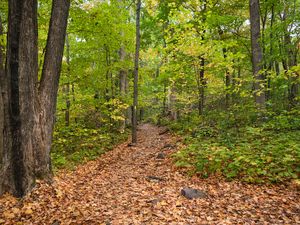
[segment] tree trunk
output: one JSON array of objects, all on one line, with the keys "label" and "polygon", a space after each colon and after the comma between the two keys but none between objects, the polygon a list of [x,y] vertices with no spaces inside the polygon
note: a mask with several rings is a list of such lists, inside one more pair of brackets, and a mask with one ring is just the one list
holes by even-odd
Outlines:
[{"label": "tree trunk", "polygon": [[261,74],[263,60],[262,49],[260,43],[260,17],[259,4],[259,0],[249,0],[250,6],[250,14],[251,36],[252,58],[252,65],[254,80],[254,95],[256,104],[259,109],[264,109],[265,107],[265,95],[264,84],[265,86],[264,77],[262,73]]},{"label": "tree trunk", "polygon": [[163,105],[162,112],[162,116],[165,117],[167,113],[167,103],[166,105],[167,99],[167,85],[165,79],[163,82]]},{"label": "tree trunk", "polygon": [[[225,88],[226,86],[225,90],[226,94],[225,95],[225,105],[226,109],[228,109],[230,104],[230,100],[231,96],[230,91],[231,80],[231,76],[228,69],[226,67],[225,76]],[[227,58],[227,49],[225,48],[223,48],[223,55],[225,61]]]},{"label": "tree trunk", "polygon": [[199,81],[199,86],[198,91],[199,89],[199,94],[198,107],[199,115],[203,115],[204,111],[204,106],[205,90],[205,86],[206,84],[204,74],[205,76],[205,67],[204,69],[205,64],[205,60],[203,56],[200,59],[200,64]]},{"label": "tree trunk", "polygon": [[176,89],[174,81],[169,88],[168,93],[168,114],[171,120],[176,121],[177,121],[178,117],[178,111],[176,107],[176,103],[177,99],[176,94],[177,90]]},{"label": "tree trunk", "polygon": [[[289,6],[285,6],[282,15],[281,19],[284,25],[284,33],[283,38],[284,48],[283,46],[286,55],[285,64],[287,65],[284,65],[286,71],[290,70],[292,67],[297,65],[297,46],[292,45],[292,38],[288,29],[289,23],[288,25],[287,19],[289,8]],[[289,76],[289,91],[288,93],[289,105],[291,108],[295,107],[298,102],[297,99],[298,94],[299,90],[299,85],[298,81],[299,75],[297,74],[292,74],[292,76]]]},{"label": "tree trunk", "polygon": [[51,165],[50,152],[52,141],[53,130],[55,121],[55,117],[57,97],[63,52],[65,40],[68,14],[70,5],[70,0],[53,0],[52,5],[52,9],[47,42],[44,62],[39,90],[39,113],[36,119],[38,125],[36,131],[37,137],[39,137],[36,144],[39,146],[36,153],[36,172],[37,176],[45,178],[51,178],[52,174],[51,169]]},{"label": "tree trunk", "polygon": [[[284,39],[285,41],[285,47],[287,48],[288,60],[288,69],[290,69],[295,66],[297,65],[297,54],[295,50],[297,47],[292,45],[291,37],[288,31],[285,31]],[[289,98],[290,107],[292,108],[296,106],[298,102],[297,99],[298,94],[299,90],[299,85],[298,81],[299,75],[294,73],[292,73],[292,74],[289,78],[290,83]]]},{"label": "tree trunk", "polygon": [[[110,70],[109,66],[110,68],[109,61],[109,48],[105,45],[104,44],[105,52],[106,68],[107,66],[106,70],[105,81],[105,101],[108,103],[110,99],[109,92],[109,76]],[[110,110],[110,108],[108,104],[107,103],[107,108],[109,112]]]},{"label": "tree trunk", "polygon": [[[13,173],[12,168],[12,150],[11,146],[12,142],[11,138],[10,119],[9,115],[10,109],[9,99],[10,87],[9,88],[10,83],[6,72],[5,71],[4,66],[5,56],[4,52],[5,46],[1,45],[5,42],[0,41],[0,46],[0,158],[0,195],[7,191],[14,192],[15,194],[16,190],[12,174]],[[0,33],[1,41],[3,38],[3,29],[2,22],[0,19]],[[9,37],[11,34],[11,24],[9,27]]]},{"label": "tree trunk", "polygon": [[65,122],[66,126],[69,126],[70,122],[70,108],[71,104],[70,97],[70,70],[71,72],[70,63],[70,46],[69,41],[68,34],[66,34],[66,53],[67,71],[67,82],[64,88],[65,90],[65,101],[66,105],[65,118]]},{"label": "tree trunk", "polygon": [[37,31],[37,0],[9,0],[9,15],[7,43],[7,69],[6,73],[1,81],[2,101],[5,107],[2,113],[4,117],[3,133],[4,149],[2,156],[3,162],[0,173],[0,194],[6,192],[10,192],[19,197],[23,195],[32,188],[35,182],[34,159],[33,129],[35,106],[34,108],[35,98],[35,86],[37,82],[38,66]]},{"label": "tree trunk", "polygon": [[[119,72],[120,80],[120,96],[123,103],[125,101],[126,93],[126,84],[127,74],[125,69],[123,68],[121,68]],[[121,121],[120,131],[123,132],[125,131],[126,123],[126,115],[127,109],[126,109],[122,112],[124,119],[125,120]],[[126,53],[124,47],[125,46],[122,46],[119,51],[119,54],[121,63],[123,63],[125,61]]]},{"label": "tree trunk", "polygon": [[[205,60],[204,55],[201,55],[200,58],[200,65],[199,78],[198,91],[199,95],[198,104],[198,111],[199,115],[203,115],[204,111],[205,92],[206,81],[205,80]],[[204,25],[206,21],[207,2],[206,0],[203,1],[202,17],[201,21]],[[203,28],[201,36],[201,40],[204,41],[205,37],[206,30],[207,29]]]},{"label": "tree trunk", "polygon": [[37,23],[37,0],[9,0],[9,20],[8,25],[6,71],[4,74],[2,68],[1,85],[1,89],[3,108],[1,108],[0,113],[3,123],[0,127],[3,131],[1,138],[4,146],[1,159],[3,163],[0,166],[0,194],[7,192],[13,193],[16,196],[20,197],[27,193],[34,185],[37,177],[51,175],[50,156],[50,151],[51,145],[59,77],[62,57],[69,5],[69,1],[59,0],[54,0],[53,5],[43,70],[39,90],[37,86],[38,82],[38,49],[37,40],[38,36]]},{"label": "tree trunk", "polygon": [[139,62],[139,58],[140,38],[140,18],[141,4],[141,0],[137,0],[136,9],[136,40],[135,53],[134,72],[134,87],[133,100],[133,104],[132,111],[133,109],[132,116],[132,143],[136,143],[137,141],[137,117],[138,97],[138,76]]},{"label": "tree trunk", "polygon": [[3,89],[2,91],[3,86],[2,83],[3,83],[2,79],[4,78],[4,72],[5,74],[4,67],[4,46],[2,45],[3,33],[2,19],[0,15],[0,169],[1,171],[2,159],[4,149],[3,142],[3,138],[4,120],[4,116],[3,99],[2,95]]},{"label": "tree trunk", "polygon": [[[274,9],[274,4],[273,2],[271,9],[271,13],[270,30],[270,53],[269,51],[270,57],[269,55],[270,59],[268,69],[270,71],[272,71],[274,65],[273,54],[273,26],[275,18]],[[267,80],[267,87],[266,96],[266,100],[270,100],[271,98],[271,79],[270,75],[268,75]]]}]

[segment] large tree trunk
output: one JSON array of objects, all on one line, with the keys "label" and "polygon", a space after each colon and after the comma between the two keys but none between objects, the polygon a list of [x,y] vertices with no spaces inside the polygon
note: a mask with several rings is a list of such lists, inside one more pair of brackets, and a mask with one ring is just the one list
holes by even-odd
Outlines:
[{"label": "large tree trunk", "polygon": [[263,75],[261,71],[262,69],[263,58],[262,49],[260,43],[260,19],[259,0],[249,0],[250,6],[250,14],[251,32],[251,36],[252,58],[252,65],[254,80],[254,93],[255,101],[258,107],[258,108],[262,109],[265,108],[265,93],[264,86],[265,80]]},{"label": "large tree trunk", "polygon": [[[16,196],[20,197],[27,193],[34,185],[37,177],[47,177],[51,175],[50,154],[58,85],[63,51],[69,5],[69,0],[54,0],[53,5],[43,70],[40,86],[38,90],[38,47],[37,40],[38,36],[37,27],[37,0],[9,0],[9,21],[8,23],[6,73],[0,65],[1,80],[1,96],[0,100],[4,106],[0,108],[1,149],[0,180],[0,194],[7,192],[13,193]],[[2,62],[2,52],[0,49],[0,61]]]},{"label": "large tree trunk", "polygon": [[134,89],[133,98],[132,117],[132,143],[136,143],[137,141],[137,116],[138,96],[138,76],[139,62],[139,58],[140,38],[140,16],[141,4],[141,0],[137,0],[136,19],[136,44],[135,53],[134,72]]},{"label": "large tree trunk", "polygon": [[36,154],[36,173],[38,177],[47,178],[52,176],[51,167],[50,152],[52,141],[53,130],[55,121],[55,117],[57,97],[63,52],[65,40],[68,14],[70,5],[70,0],[53,0],[52,7],[51,17],[46,48],[45,56],[39,90],[39,113],[37,119],[38,126],[36,132],[39,138],[37,141],[38,148]]},{"label": "large tree trunk", "polygon": [[0,195],[4,192],[10,192],[17,196],[22,196],[33,187],[35,182],[34,157],[33,129],[35,108],[34,104],[35,84],[37,83],[38,65],[37,32],[37,0],[9,0],[9,17],[7,43],[7,70],[1,82],[2,96],[2,100],[5,108],[2,112],[4,115],[4,124],[3,137],[4,141],[3,162],[0,173],[1,178],[0,189]]}]

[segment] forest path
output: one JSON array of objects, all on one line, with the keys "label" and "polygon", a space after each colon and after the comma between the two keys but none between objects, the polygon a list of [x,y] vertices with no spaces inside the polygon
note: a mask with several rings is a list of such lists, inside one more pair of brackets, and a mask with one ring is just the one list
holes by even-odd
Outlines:
[{"label": "forest path", "polygon": [[[98,159],[79,166],[75,171],[67,172],[60,172],[52,185],[39,183],[33,192],[22,201],[18,201],[11,197],[6,196],[0,200],[0,223],[9,224],[95,224],[117,225],[126,224],[172,224],[176,225],[199,224],[293,224],[300,223],[300,193],[292,187],[278,186],[259,186],[243,184],[238,182],[226,182],[213,178],[203,180],[182,175],[172,164],[171,153],[176,151],[176,137],[166,134],[158,135],[163,129],[147,124],[139,126],[137,146],[128,146],[128,142],[121,144],[111,151],[103,155]],[[181,189],[187,186],[197,188],[206,192],[209,197],[202,199],[188,200],[180,194]],[[158,155],[167,157],[157,157]]]}]

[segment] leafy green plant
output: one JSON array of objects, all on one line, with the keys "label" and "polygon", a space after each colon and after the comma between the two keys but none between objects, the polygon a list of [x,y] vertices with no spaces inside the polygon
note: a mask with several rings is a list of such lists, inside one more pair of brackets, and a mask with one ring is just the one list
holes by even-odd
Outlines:
[{"label": "leafy green plant", "polygon": [[[274,118],[264,123],[260,126],[250,126],[240,127],[238,131],[234,128],[228,129],[220,129],[205,127],[198,128],[196,133],[187,133],[183,142],[188,146],[173,155],[177,166],[188,168],[189,171],[203,177],[207,177],[214,174],[221,175],[228,179],[238,179],[246,182],[255,183],[281,182],[299,178],[300,174],[300,131],[291,128],[290,130],[282,129],[271,130],[269,125],[275,122],[280,123]],[[288,115],[280,120],[287,121],[293,119]]]},{"label": "leafy green plant", "polygon": [[93,160],[102,154],[109,150],[113,148],[113,146],[127,139],[128,135],[128,131],[121,133],[116,133],[117,131],[108,132],[108,129],[104,127],[98,129],[85,127],[79,124],[74,124],[68,127],[62,126],[61,127],[57,126],[54,135],[53,146],[51,155],[53,164],[55,169],[66,168],[72,169],[77,165],[86,161]]}]

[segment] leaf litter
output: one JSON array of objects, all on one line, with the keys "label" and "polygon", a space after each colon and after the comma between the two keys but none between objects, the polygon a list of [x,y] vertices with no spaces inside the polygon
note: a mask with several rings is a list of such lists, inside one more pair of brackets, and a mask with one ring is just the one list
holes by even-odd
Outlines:
[{"label": "leaf litter", "polygon": [[[190,178],[181,170],[174,166],[171,155],[181,146],[176,145],[178,138],[170,135],[162,129],[148,124],[139,126],[139,135],[138,144],[133,146],[128,145],[129,141],[118,146],[95,160],[79,166],[73,171],[60,171],[54,179],[53,183],[49,184],[39,181],[33,191],[21,200],[15,198],[7,194],[0,198],[0,224],[51,224],[55,225],[62,224],[98,224],[102,225],[137,224],[151,224],[155,225],[168,224],[180,225],[195,224],[300,224],[300,196],[299,189],[292,184],[278,185],[254,185],[242,183],[237,181],[227,182],[217,176],[206,179],[201,179],[195,176]],[[207,198],[201,198],[189,200],[180,194],[183,187],[189,187],[201,190],[207,194]],[[157,155],[163,152],[167,156],[162,159],[157,159]],[[168,149],[164,146],[173,146]]]}]

